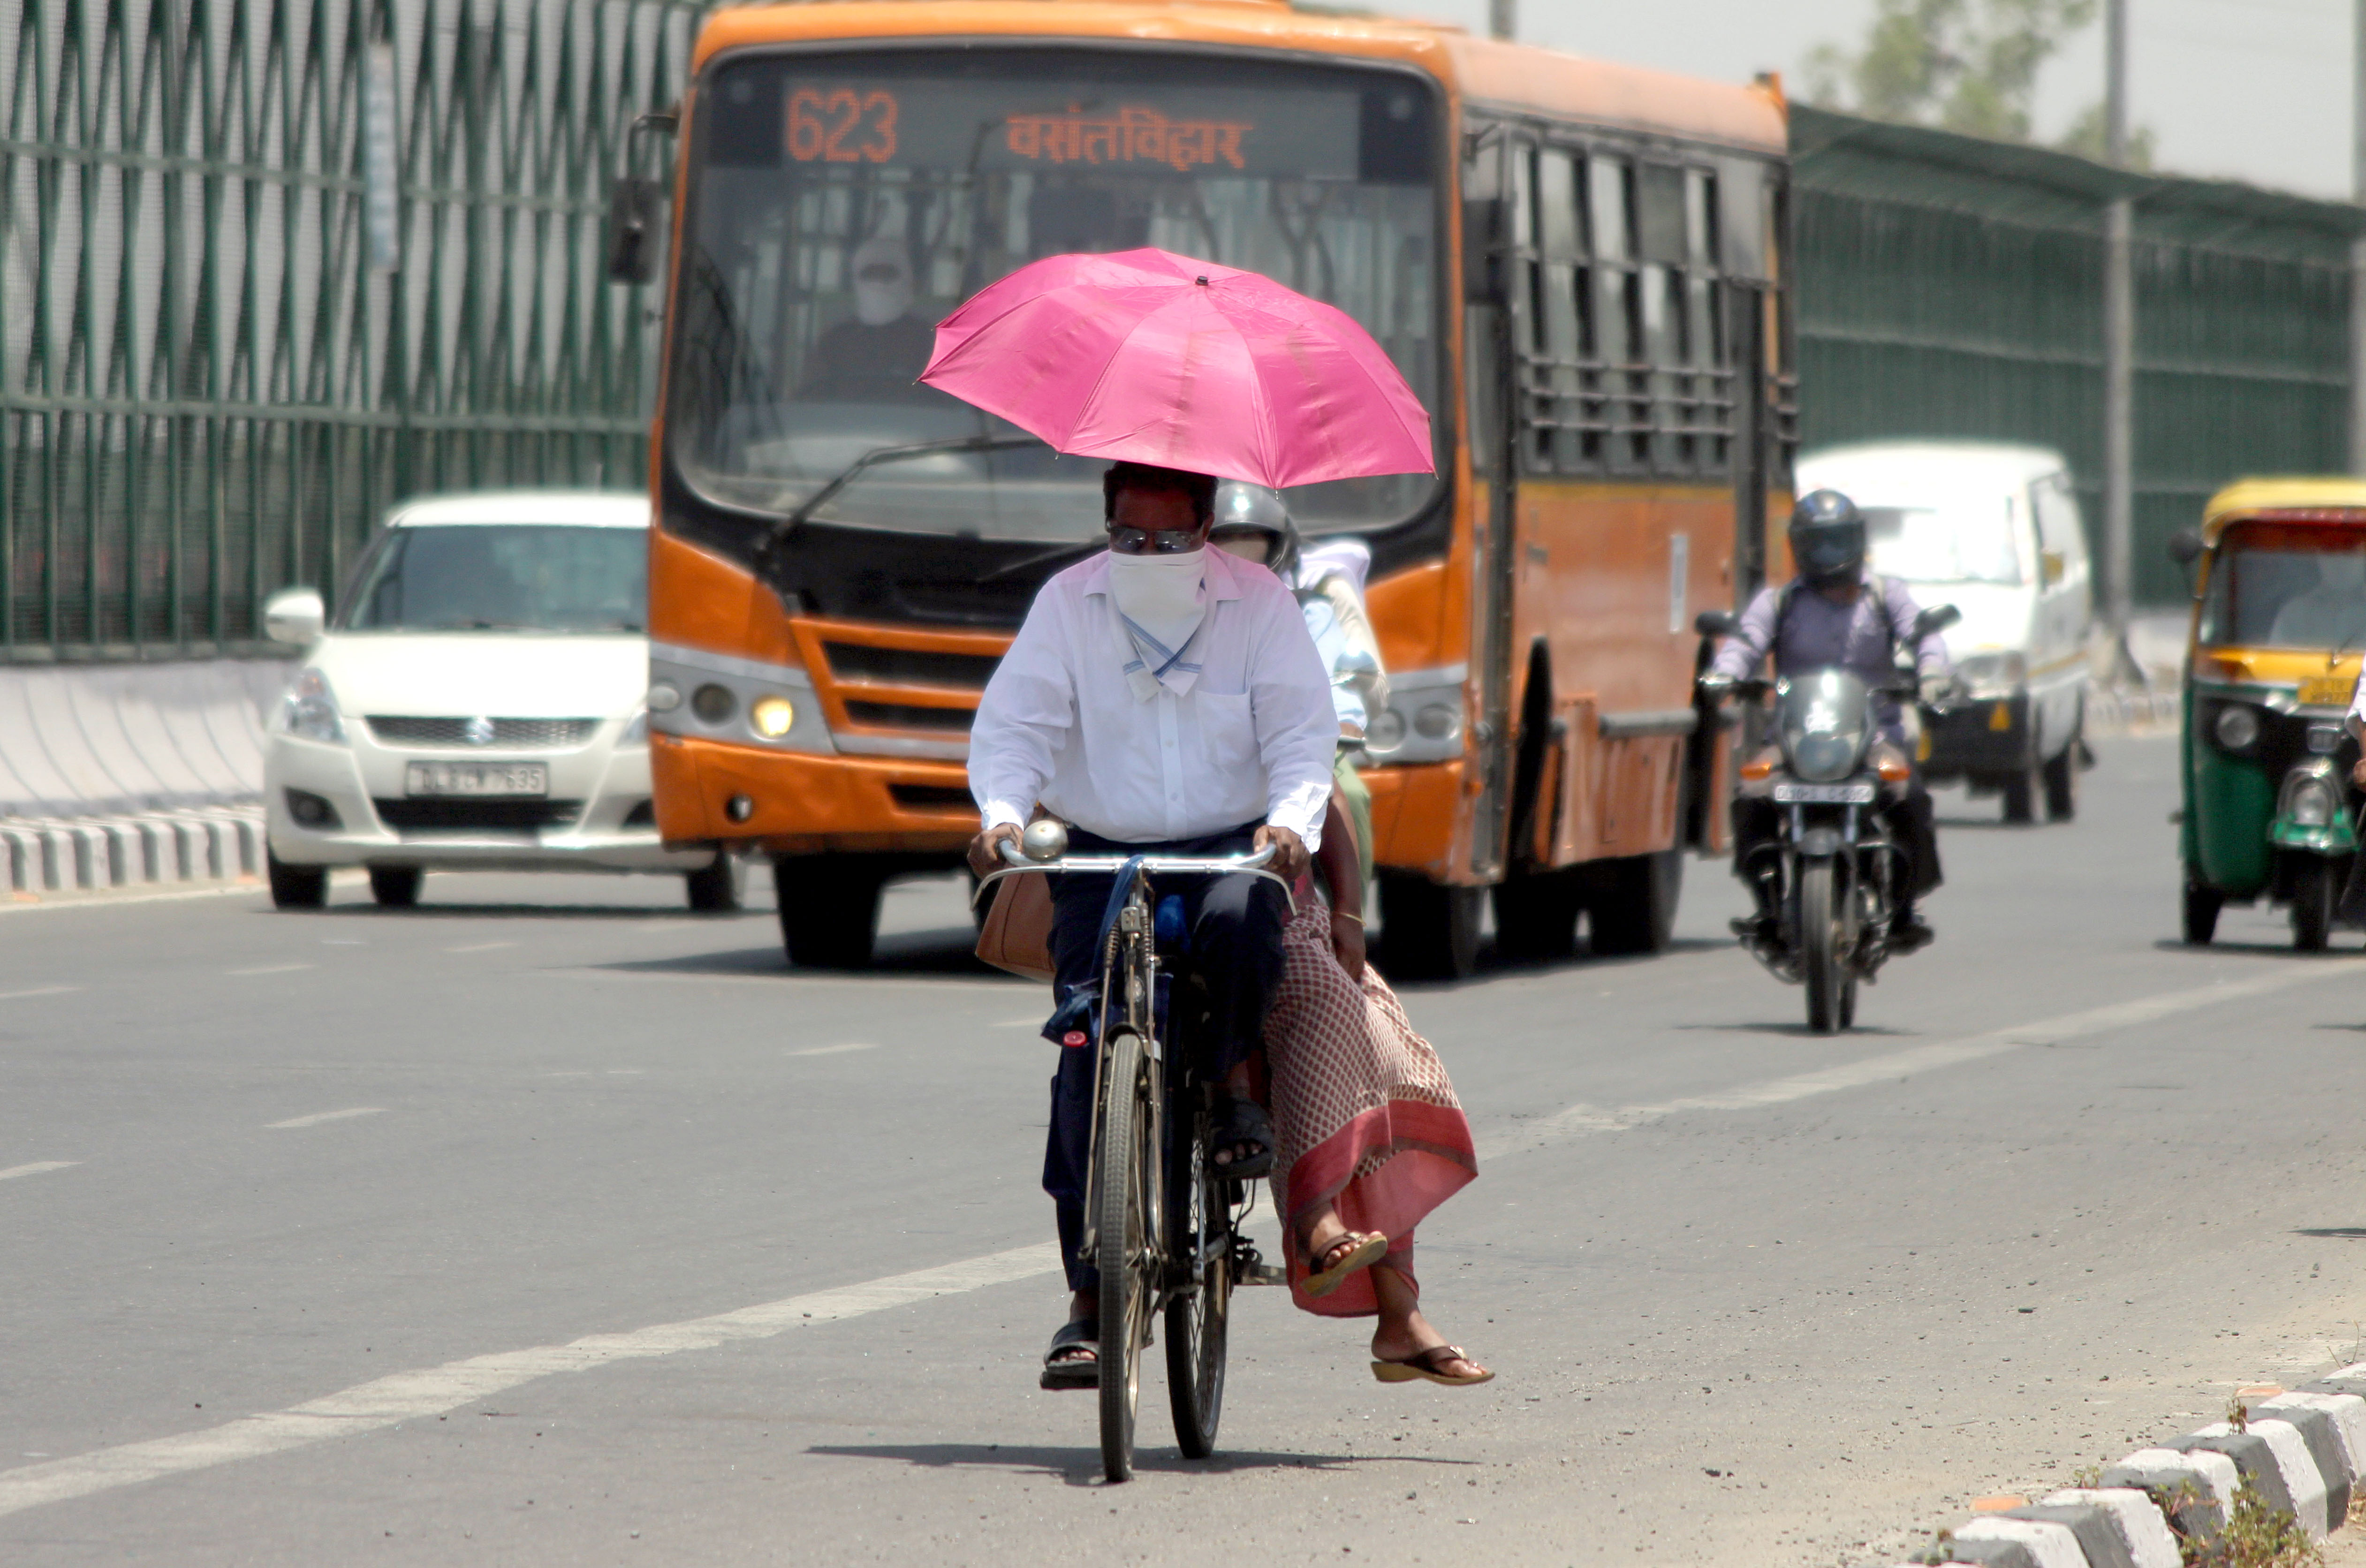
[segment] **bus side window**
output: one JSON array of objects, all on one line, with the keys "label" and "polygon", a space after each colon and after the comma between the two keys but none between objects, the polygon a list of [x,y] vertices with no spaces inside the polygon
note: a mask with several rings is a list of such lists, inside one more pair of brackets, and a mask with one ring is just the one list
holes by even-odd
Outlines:
[{"label": "bus side window", "polygon": [[1537,426],[1531,460],[1537,469],[1565,473],[1580,471],[1585,464],[1581,434],[1580,367],[1583,348],[1578,291],[1581,219],[1578,203],[1582,187],[1576,160],[1569,152],[1547,148],[1538,153],[1536,190],[1537,242],[1538,355],[1550,396],[1537,397]]},{"label": "bus side window", "polygon": [[1651,424],[1649,374],[1636,367],[1643,354],[1643,298],[1635,265],[1634,167],[1627,160],[1596,153],[1589,159],[1587,178],[1599,367],[1595,383],[1608,398],[1603,405],[1607,464],[1618,471],[1632,471],[1649,466]]},{"label": "bus side window", "polygon": [[[1511,306],[1507,295],[1517,288],[1512,211],[1504,198],[1506,129],[1499,122],[1473,119],[1466,122],[1462,178],[1465,384],[1470,447],[1475,469],[1484,476],[1499,473],[1503,460],[1504,368],[1498,361],[1500,314]],[[1514,355],[1518,359],[1520,344],[1514,341]]]}]

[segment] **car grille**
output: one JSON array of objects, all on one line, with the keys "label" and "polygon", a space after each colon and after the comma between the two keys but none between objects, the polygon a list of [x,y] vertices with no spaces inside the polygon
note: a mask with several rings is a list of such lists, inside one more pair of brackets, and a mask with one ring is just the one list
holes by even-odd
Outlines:
[{"label": "car grille", "polygon": [[849,719],[855,724],[874,727],[964,731],[971,729],[976,710],[965,707],[944,707],[848,700],[845,705]]},{"label": "car grille", "polygon": [[906,685],[926,685],[983,690],[999,662],[997,656],[857,644],[832,641],[823,644],[831,671],[839,680],[858,680]]},{"label": "car grille", "polygon": [[585,804],[580,800],[435,798],[380,798],[373,802],[378,817],[387,827],[400,832],[526,832],[571,825],[580,815]]},{"label": "car grille", "polygon": [[470,717],[368,716],[367,723],[374,738],[382,742],[471,749],[480,745],[513,749],[552,749],[580,745],[590,740],[602,722],[596,718],[491,718],[491,737],[479,743],[468,735]]}]

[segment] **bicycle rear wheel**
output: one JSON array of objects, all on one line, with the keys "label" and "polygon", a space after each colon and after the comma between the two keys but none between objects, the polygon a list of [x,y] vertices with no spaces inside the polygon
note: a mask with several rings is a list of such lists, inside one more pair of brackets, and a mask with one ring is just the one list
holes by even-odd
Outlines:
[{"label": "bicycle rear wheel", "polygon": [[1098,1388],[1101,1445],[1106,1480],[1117,1483],[1132,1478],[1141,1359],[1155,1299],[1155,1283],[1147,1275],[1154,1228],[1150,1209],[1154,1170],[1152,1086],[1142,1038],[1129,1028],[1110,1032],[1104,1060],[1104,1089],[1098,1141],[1098,1202],[1096,1259],[1099,1276]]},{"label": "bicycle rear wheel", "polygon": [[1166,1197],[1167,1224],[1166,1251],[1181,1273],[1187,1271],[1198,1288],[1174,1296],[1166,1309],[1166,1349],[1171,1412],[1181,1452],[1188,1459],[1205,1459],[1214,1452],[1224,1386],[1231,1273],[1231,1210],[1225,1184],[1210,1168],[1206,1156],[1211,1114],[1204,1107],[1189,1118],[1169,1115],[1171,1155]]}]

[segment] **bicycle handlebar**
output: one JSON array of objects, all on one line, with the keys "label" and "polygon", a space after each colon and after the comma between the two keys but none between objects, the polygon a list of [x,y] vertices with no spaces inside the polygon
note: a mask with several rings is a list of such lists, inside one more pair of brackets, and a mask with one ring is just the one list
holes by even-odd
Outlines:
[{"label": "bicycle handlebar", "polygon": [[1072,855],[1039,862],[1026,858],[1014,842],[1004,840],[997,845],[1006,864],[981,878],[972,900],[975,905],[995,883],[1007,876],[1027,872],[1062,874],[1113,874],[1137,862],[1144,874],[1246,874],[1268,879],[1282,887],[1295,912],[1294,896],[1288,880],[1265,868],[1279,852],[1276,844],[1243,856],[1125,855],[1121,854]]}]

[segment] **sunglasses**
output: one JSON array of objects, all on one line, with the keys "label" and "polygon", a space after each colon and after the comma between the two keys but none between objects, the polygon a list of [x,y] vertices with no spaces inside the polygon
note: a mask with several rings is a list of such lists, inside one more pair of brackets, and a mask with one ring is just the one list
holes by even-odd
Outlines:
[{"label": "sunglasses", "polygon": [[1164,530],[1151,530],[1110,525],[1107,527],[1110,548],[1117,553],[1132,555],[1187,553],[1200,547],[1201,543],[1197,528]]}]

